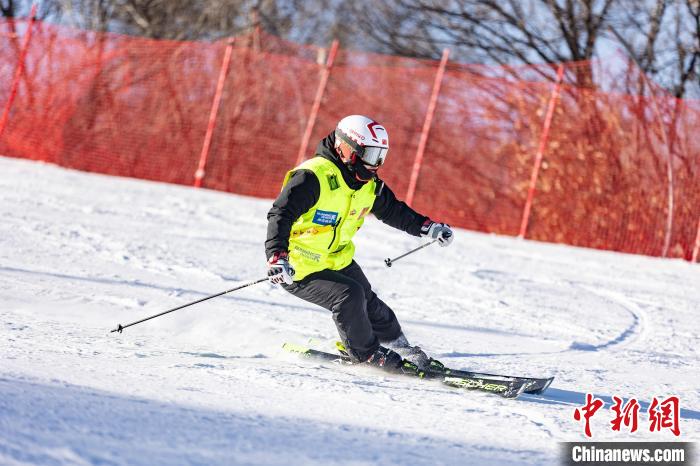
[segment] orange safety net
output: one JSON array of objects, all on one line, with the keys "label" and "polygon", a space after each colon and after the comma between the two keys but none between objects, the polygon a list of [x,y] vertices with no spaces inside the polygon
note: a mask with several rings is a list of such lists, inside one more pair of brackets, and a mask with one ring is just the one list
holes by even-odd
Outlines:
[{"label": "orange safety net", "polygon": [[[30,22],[5,20],[0,22],[0,111],[9,107],[6,128],[0,128],[0,154],[49,162],[81,170],[191,185],[203,152],[206,158],[202,187],[267,198],[276,197],[285,172],[294,166],[326,61],[327,49],[290,43],[262,32],[213,43],[162,41],[75,29],[35,22],[16,96],[10,90]],[[700,216],[700,138],[700,102],[673,99],[625,60],[565,63],[543,152],[525,238],[656,256],[691,258]],[[412,204],[419,212],[460,227],[509,235],[519,234],[538,147],[542,141],[545,116],[557,84],[557,65],[503,67],[447,63]],[[335,57],[313,129],[306,157],[345,114],[363,113],[383,123],[390,133],[391,150],[381,176],[400,198],[405,198],[439,62],[404,58],[340,49]],[[231,57],[223,84],[220,105],[211,112],[227,46]],[[208,129],[212,129],[210,150],[202,150]]]}]

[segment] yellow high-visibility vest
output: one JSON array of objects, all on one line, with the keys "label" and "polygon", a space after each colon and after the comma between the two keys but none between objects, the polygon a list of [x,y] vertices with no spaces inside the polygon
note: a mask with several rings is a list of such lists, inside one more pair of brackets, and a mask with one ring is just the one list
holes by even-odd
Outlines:
[{"label": "yellow high-visibility vest", "polygon": [[321,157],[314,157],[288,172],[283,183],[283,188],[294,172],[301,169],[311,170],[316,176],[320,185],[320,195],[316,204],[298,218],[292,225],[289,241],[289,261],[295,270],[294,281],[299,281],[312,273],[326,269],[339,270],[349,265],[353,259],[355,247],[351,239],[364,223],[364,218],[370,213],[376,197],[376,183],[373,179],[362,186],[359,190],[350,189],[343,179],[340,169],[331,161]]}]

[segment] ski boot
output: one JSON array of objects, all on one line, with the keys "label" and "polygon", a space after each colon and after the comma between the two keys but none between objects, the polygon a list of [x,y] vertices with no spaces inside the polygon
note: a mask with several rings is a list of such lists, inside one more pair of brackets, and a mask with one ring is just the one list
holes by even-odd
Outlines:
[{"label": "ski boot", "polygon": [[[391,372],[416,376],[422,379],[425,375],[425,372],[420,370],[418,366],[412,362],[401,358],[401,356],[393,350],[380,346],[377,351],[370,358],[367,363],[380,367]],[[342,342],[336,342],[336,348],[343,356],[350,356]],[[390,361],[387,365],[387,357],[384,356],[382,365],[378,364],[378,362],[382,361],[382,355],[377,353],[389,354]],[[401,362],[397,364],[398,359],[401,359]]]},{"label": "ski boot", "polygon": [[402,357],[396,352],[388,348],[381,346],[379,346],[377,350],[366,360],[366,363],[371,365],[393,373],[400,373],[404,362]]},{"label": "ski boot", "polygon": [[441,373],[445,371],[445,366],[439,361],[430,357],[418,346],[411,346],[403,333],[401,333],[399,337],[396,339],[386,343],[386,345],[401,355],[405,360],[410,362],[417,366],[420,371],[427,372],[436,372]]}]

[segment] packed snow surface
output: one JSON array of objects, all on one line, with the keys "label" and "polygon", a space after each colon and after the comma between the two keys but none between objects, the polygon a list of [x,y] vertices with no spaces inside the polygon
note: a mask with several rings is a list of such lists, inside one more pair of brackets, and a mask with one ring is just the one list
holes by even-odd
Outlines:
[{"label": "packed snow surface", "polygon": [[[364,367],[345,367],[303,359],[281,350],[284,341],[331,349],[337,336],[330,314],[265,282],[114,333],[116,327],[265,276],[266,213],[272,201],[184,187],[77,172],[37,163],[0,157],[0,464],[281,464],[296,465],[427,464],[552,464],[559,460],[559,442],[584,440],[583,425],[572,416],[590,392],[606,403],[590,421],[594,440],[697,441],[700,433],[699,354],[700,264],[575,248],[458,230],[451,248],[432,245],[386,268],[383,262],[423,243],[371,217],[356,237],[357,260],[384,301],[395,310],[409,339],[451,367],[494,372],[557,377],[546,394],[512,400],[383,373]],[[682,435],[649,431],[647,410],[654,397],[680,396]],[[641,402],[638,431],[611,431],[613,395]]]}]

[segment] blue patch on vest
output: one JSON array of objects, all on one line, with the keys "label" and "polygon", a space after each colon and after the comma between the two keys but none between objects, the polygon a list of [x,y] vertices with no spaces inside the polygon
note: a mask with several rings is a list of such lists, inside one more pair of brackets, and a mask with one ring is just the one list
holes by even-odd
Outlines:
[{"label": "blue patch on vest", "polygon": [[320,210],[316,210],[315,215],[314,213],[313,223],[321,225],[335,225],[338,217],[338,212],[333,212]]}]

